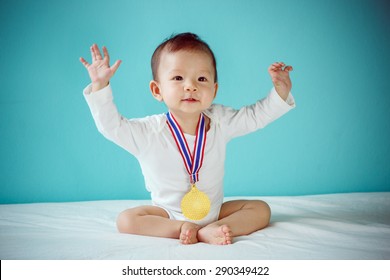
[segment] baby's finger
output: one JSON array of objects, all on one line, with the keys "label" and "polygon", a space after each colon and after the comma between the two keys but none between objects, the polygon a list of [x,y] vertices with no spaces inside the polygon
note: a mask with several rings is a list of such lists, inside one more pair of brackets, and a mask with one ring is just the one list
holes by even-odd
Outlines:
[{"label": "baby's finger", "polygon": [[291,66],[287,66],[283,69],[288,72],[289,72],[293,70],[293,67]]},{"label": "baby's finger", "polygon": [[94,46],[93,44],[90,48],[91,56],[92,60],[92,64],[95,60],[96,62],[96,55],[94,50]]},{"label": "baby's finger", "polygon": [[93,61],[100,60],[102,59],[102,57],[99,49],[97,45],[98,44],[93,44],[91,48],[92,55]]},{"label": "baby's finger", "polygon": [[84,68],[88,68],[90,65],[84,58],[80,57],[79,59],[81,63],[86,67]]},{"label": "baby's finger", "polygon": [[268,69],[269,72],[274,72],[278,70],[279,69],[275,66],[271,65]]},{"label": "baby's finger", "polygon": [[279,69],[283,67],[283,63],[277,62],[274,63],[270,66],[275,70]]},{"label": "baby's finger", "polygon": [[115,71],[116,72],[120,65],[122,61],[121,60],[117,60],[111,68],[114,75]]},{"label": "baby's finger", "polygon": [[104,45],[102,49],[103,49],[104,58],[107,62],[108,66],[109,64],[110,59],[109,54],[107,49]]}]

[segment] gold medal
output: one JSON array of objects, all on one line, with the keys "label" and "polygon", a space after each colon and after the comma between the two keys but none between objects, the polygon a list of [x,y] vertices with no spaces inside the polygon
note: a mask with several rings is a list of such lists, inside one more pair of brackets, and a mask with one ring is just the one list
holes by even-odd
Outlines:
[{"label": "gold medal", "polygon": [[200,190],[193,184],[190,191],[184,196],[181,202],[181,209],[185,217],[192,220],[200,220],[207,216],[210,210],[211,205],[210,200],[206,194]]}]

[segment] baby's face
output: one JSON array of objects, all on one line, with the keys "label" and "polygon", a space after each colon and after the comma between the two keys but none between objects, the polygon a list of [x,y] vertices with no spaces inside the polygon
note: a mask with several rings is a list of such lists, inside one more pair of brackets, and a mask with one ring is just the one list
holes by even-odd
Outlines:
[{"label": "baby's face", "polygon": [[198,51],[191,52],[189,51],[179,51],[174,53],[164,52],[161,56],[158,71],[158,76],[159,80],[154,82],[158,85],[159,95],[154,97],[157,99],[164,102],[173,114],[198,114],[208,108],[209,108],[215,98],[218,86],[214,81],[214,68],[210,56],[205,53]]}]

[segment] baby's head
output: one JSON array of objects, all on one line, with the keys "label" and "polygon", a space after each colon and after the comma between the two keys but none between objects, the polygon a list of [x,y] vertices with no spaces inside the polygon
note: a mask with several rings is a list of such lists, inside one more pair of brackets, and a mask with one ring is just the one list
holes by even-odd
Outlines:
[{"label": "baby's head", "polygon": [[161,56],[164,52],[173,53],[180,51],[200,52],[205,54],[209,56],[212,62],[214,69],[214,81],[216,84],[218,76],[217,75],[216,60],[214,55],[208,44],[201,40],[196,34],[190,33],[182,33],[170,37],[160,44],[156,49],[153,54],[151,61],[152,72],[153,76],[153,80],[158,80],[158,70]]}]

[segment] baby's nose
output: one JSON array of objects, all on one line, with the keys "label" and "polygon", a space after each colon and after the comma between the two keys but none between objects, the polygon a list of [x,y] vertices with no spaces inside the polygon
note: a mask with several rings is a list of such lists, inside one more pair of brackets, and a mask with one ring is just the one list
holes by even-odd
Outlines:
[{"label": "baby's nose", "polygon": [[197,91],[197,88],[193,82],[187,82],[185,86],[185,91],[189,92],[193,92]]}]

